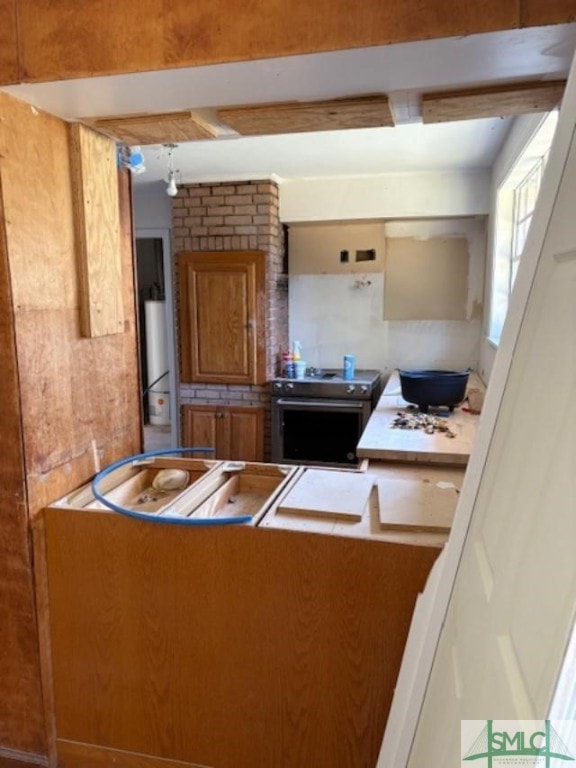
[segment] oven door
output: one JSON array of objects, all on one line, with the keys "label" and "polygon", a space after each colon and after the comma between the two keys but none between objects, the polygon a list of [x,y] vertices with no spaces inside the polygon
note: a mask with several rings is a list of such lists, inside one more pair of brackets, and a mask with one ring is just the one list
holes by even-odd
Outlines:
[{"label": "oven door", "polygon": [[358,465],[356,448],[371,412],[371,402],[357,400],[345,401],[328,399],[284,398],[275,398],[272,404],[272,461],[277,462],[312,464],[349,467]]}]

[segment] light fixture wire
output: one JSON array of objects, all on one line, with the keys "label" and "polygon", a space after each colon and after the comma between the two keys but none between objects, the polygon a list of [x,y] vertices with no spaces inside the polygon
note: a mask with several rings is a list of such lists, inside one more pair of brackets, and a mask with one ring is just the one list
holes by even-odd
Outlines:
[{"label": "light fixture wire", "polygon": [[176,180],[176,173],[173,166],[173,153],[177,146],[176,144],[169,143],[162,146],[167,149],[168,161],[167,159],[168,171],[166,194],[171,197],[177,196],[178,190]]}]

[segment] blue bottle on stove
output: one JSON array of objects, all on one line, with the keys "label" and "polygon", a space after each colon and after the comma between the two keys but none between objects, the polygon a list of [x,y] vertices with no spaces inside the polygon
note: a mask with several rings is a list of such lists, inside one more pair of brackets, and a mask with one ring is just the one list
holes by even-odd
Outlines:
[{"label": "blue bottle on stove", "polygon": [[354,379],[355,373],[355,359],[354,355],[344,355],[343,362],[343,379],[348,380]]}]

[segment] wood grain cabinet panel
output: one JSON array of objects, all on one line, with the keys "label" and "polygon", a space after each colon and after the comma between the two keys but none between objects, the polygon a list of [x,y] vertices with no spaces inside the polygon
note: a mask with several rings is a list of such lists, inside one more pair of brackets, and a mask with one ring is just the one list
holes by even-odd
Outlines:
[{"label": "wood grain cabinet panel", "polygon": [[247,405],[246,407],[229,407],[225,415],[225,420],[228,424],[228,451],[230,459],[237,459],[260,462],[264,460],[263,436],[264,408]]},{"label": "wood grain cabinet panel", "polygon": [[193,447],[214,447],[214,453],[198,454],[196,455],[221,459],[263,462],[263,438],[264,408],[252,406],[235,406],[183,405],[182,412],[183,445]]},{"label": "wood grain cabinet panel", "polygon": [[155,525],[102,511],[55,508],[46,510],[46,565],[58,759],[63,768],[169,768],[199,766],[210,768],[365,768],[375,766],[415,601],[440,549],[246,526],[205,526],[186,529],[175,525]]},{"label": "wood grain cabinet panel", "polygon": [[260,251],[241,252],[189,252],[178,254],[179,295],[178,306],[181,381],[186,382],[245,384],[261,384],[265,382],[265,335],[264,322],[265,254]]}]

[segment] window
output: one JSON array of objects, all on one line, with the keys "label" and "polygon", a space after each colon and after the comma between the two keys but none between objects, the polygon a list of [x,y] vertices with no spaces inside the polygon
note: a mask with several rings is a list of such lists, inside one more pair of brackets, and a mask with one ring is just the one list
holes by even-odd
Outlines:
[{"label": "window", "polygon": [[520,258],[523,251],[532,217],[536,203],[545,164],[548,156],[548,151],[545,156],[540,157],[534,164],[523,181],[514,190],[513,239],[511,255],[510,288],[511,292],[515,279]]},{"label": "window", "polygon": [[535,207],[542,178],[558,118],[558,111],[551,113],[543,120],[535,134],[514,165],[507,177],[498,189],[496,201],[496,217],[493,262],[489,338],[495,345],[499,342],[511,294]]}]

